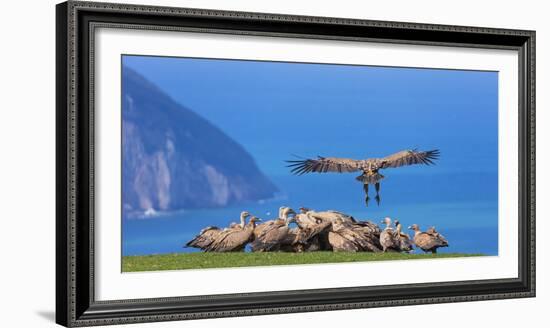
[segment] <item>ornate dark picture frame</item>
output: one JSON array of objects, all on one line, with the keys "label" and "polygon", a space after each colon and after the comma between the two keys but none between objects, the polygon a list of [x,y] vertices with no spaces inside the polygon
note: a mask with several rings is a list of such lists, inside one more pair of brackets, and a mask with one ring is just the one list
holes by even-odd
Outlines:
[{"label": "ornate dark picture frame", "polygon": [[[57,137],[56,198],[57,217],[56,240],[56,322],[65,326],[85,326],[189,319],[330,310],[527,297],[535,297],[535,32],[531,31],[331,18],[251,13],[70,1],[57,5],[56,108]],[[94,148],[93,55],[94,30],[97,26],[178,31],[190,31],[284,37],[377,42],[513,50],[519,54],[519,218],[519,278],[505,279],[344,288],[165,298],[159,299],[133,299],[110,301],[97,301],[94,296]]]}]

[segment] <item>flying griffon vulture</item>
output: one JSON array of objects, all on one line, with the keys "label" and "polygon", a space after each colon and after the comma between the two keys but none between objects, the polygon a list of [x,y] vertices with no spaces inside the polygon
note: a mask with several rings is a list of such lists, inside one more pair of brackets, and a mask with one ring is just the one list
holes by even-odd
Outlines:
[{"label": "flying griffon vulture", "polygon": [[421,164],[432,165],[439,156],[439,150],[420,151],[414,150],[407,150],[401,151],[383,158],[373,158],[361,160],[357,160],[345,158],[325,157],[320,156],[316,159],[290,160],[288,161],[291,172],[297,175],[314,172],[321,173],[333,172],[340,173],[346,173],[360,171],[363,173],[355,179],[362,183],[366,196],[365,201],[367,206],[370,199],[368,193],[369,185],[374,184],[376,191],[376,199],[378,206],[380,203],[380,198],[379,194],[380,188],[380,181],[385,177],[378,172],[381,169],[401,167],[406,165]]}]

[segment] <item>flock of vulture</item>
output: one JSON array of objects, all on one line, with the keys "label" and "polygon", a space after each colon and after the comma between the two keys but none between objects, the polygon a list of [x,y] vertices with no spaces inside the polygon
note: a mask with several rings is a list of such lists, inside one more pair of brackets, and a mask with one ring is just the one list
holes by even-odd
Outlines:
[{"label": "flock of vulture", "polygon": [[[293,252],[327,251],[366,252],[411,252],[415,246],[425,252],[436,253],[439,247],[448,247],[448,241],[432,227],[425,232],[421,232],[418,225],[414,224],[408,228],[415,232],[412,241],[408,234],[402,231],[402,227],[399,221],[386,217],[382,222],[385,226],[381,229],[378,225],[370,221],[359,221],[349,215],[336,211],[316,211],[306,208],[300,208],[300,214],[288,207],[281,207],[277,218],[261,223],[261,220],[245,211],[241,213],[240,223],[232,223],[229,227],[222,229],[212,226],[206,227],[193,239],[187,243],[186,247],[198,248],[206,252],[242,252],[249,243],[252,252],[270,252],[274,251]],[[290,227],[290,223],[295,223],[297,227]]]}]

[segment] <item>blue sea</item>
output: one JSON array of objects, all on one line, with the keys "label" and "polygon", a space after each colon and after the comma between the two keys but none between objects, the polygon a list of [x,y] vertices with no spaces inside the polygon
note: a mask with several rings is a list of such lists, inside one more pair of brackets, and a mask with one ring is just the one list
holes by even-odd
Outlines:
[{"label": "blue sea", "polygon": [[[280,191],[276,198],[219,209],[183,210],[142,219],[123,218],[123,255],[130,255],[196,251],[183,248],[184,244],[204,227],[210,225],[227,226],[230,222],[237,221],[241,211],[246,210],[264,219],[273,218],[281,205],[297,208],[303,206],[319,210],[339,210],[360,219],[378,222],[385,216],[399,219],[405,227],[415,223],[423,229],[433,226],[448,239],[450,246],[440,251],[498,255],[498,72],[295,63],[140,56],[123,56],[123,67],[129,67],[142,75],[177,102],[189,108],[221,129],[251,154],[260,170],[277,185]],[[423,150],[440,149],[441,155],[434,166],[417,165],[380,171],[386,176],[381,185],[381,205],[377,206],[371,189],[371,203],[365,207],[362,185],[353,179],[359,173],[291,175],[284,161],[299,156],[310,158],[320,156],[361,159],[386,156],[401,150],[416,148]]]},{"label": "blue sea", "polygon": [[353,174],[342,176],[329,176],[319,180],[317,176],[281,176],[272,178],[282,191],[278,198],[239,206],[217,209],[187,210],[161,213],[154,217],[125,219],[123,226],[123,255],[138,255],[189,252],[197,252],[194,248],[182,248],[184,244],[191,239],[206,225],[228,226],[230,222],[238,222],[239,214],[244,209],[263,219],[273,218],[281,205],[297,208],[304,206],[319,210],[337,209],[352,215],[356,218],[364,220],[371,220],[377,223],[386,216],[399,219],[405,228],[416,222],[423,230],[433,225],[448,239],[450,247],[439,250],[442,252],[482,253],[488,255],[498,255],[498,201],[486,196],[492,194],[490,186],[495,186],[497,177],[486,174],[476,174],[467,181],[459,175],[437,174],[398,175],[385,178],[381,191],[382,202],[378,207],[372,196],[368,208],[364,204],[364,198],[361,184],[354,182]]}]

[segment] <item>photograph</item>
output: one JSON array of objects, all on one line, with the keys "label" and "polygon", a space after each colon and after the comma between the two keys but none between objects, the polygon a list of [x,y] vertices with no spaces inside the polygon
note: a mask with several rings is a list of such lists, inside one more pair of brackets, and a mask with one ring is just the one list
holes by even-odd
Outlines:
[{"label": "photograph", "polygon": [[121,168],[122,272],[195,269],[398,260],[437,260],[448,257],[499,256],[498,139],[498,71],[492,71],[231,59],[153,56],[126,54],[121,56],[122,160]]}]

